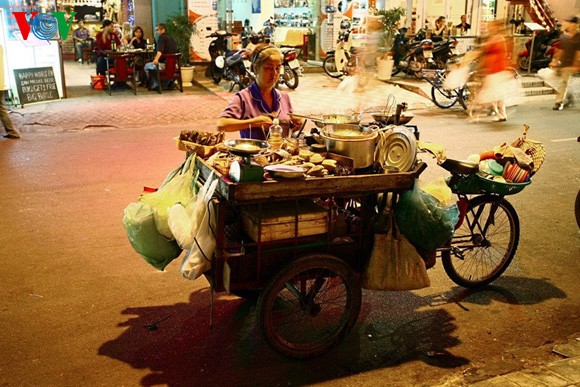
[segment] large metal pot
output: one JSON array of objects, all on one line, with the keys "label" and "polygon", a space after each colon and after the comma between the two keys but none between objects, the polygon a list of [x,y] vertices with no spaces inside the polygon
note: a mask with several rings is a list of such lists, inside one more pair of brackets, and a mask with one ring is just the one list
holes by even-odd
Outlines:
[{"label": "large metal pot", "polygon": [[366,133],[358,137],[344,138],[338,138],[332,137],[323,132],[319,135],[324,139],[327,151],[352,158],[354,161],[354,169],[365,168],[373,164],[374,160],[374,152],[378,136],[377,132]]}]

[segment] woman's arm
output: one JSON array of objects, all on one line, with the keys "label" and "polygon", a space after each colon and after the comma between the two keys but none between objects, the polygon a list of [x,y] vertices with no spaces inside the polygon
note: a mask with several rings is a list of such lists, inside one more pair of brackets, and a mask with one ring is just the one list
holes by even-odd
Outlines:
[{"label": "woman's arm", "polygon": [[265,115],[261,115],[256,117],[247,119],[238,119],[234,118],[222,117],[218,120],[217,126],[219,131],[229,132],[233,132],[242,130],[250,128],[261,128],[263,124],[268,126],[272,125],[272,117]]}]

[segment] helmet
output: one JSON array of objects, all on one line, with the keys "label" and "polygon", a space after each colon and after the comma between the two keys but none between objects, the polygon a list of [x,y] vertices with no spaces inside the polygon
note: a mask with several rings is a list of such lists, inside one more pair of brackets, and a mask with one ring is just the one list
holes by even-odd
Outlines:
[{"label": "helmet", "polygon": [[351,23],[349,19],[344,18],[344,19],[341,20],[340,27],[342,29],[349,29],[351,27]]}]

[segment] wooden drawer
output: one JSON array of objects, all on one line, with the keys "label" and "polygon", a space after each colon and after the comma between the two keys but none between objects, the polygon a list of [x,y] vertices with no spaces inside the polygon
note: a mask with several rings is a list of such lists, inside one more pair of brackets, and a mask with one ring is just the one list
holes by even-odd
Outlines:
[{"label": "wooden drawer", "polygon": [[261,242],[265,242],[275,240],[294,238],[296,230],[295,225],[296,219],[298,222],[298,237],[322,234],[328,232],[328,210],[316,204],[311,200],[299,200],[297,209],[295,201],[268,203],[262,205],[261,213],[258,205],[250,205],[242,207],[242,217],[244,228],[248,234],[254,241],[258,241],[259,226],[261,223]]}]

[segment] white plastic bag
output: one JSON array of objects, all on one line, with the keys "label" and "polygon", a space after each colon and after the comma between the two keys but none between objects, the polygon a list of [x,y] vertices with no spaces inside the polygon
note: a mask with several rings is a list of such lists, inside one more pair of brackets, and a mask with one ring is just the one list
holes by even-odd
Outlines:
[{"label": "white plastic bag", "polygon": [[202,219],[208,202],[213,195],[213,191],[209,192],[211,186],[213,181],[213,172],[208,178],[203,186],[196,195],[184,203],[177,203],[168,210],[168,224],[171,232],[177,241],[180,247],[185,250],[190,249],[193,245],[194,239],[198,229],[201,225]]},{"label": "white plastic bag", "polygon": [[206,192],[199,191],[193,215],[195,222],[195,228],[191,230],[195,235],[193,239],[192,246],[185,256],[180,269],[181,274],[187,279],[194,280],[211,268],[211,261],[216,245],[215,233],[216,231],[216,212],[211,200],[220,179],[215,179],[211,182],[211,175],[204,186]]},{"label": "white plastic bag", "polygon": [[443,88],[447,90],[451,90],[463,87],[467,81],[469,74],[469,70],[468,66],[461,66],[451,70],[447,75],[443,83]]},{"label": "white plastic bag", "polygon": [[543,68],[537,71],[537,73],[538,77],[548,84],[551,87],[556,89],[560,87],[561,80],[557,73],[554,69],[548,68]]}]

